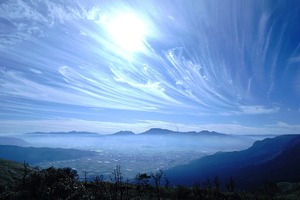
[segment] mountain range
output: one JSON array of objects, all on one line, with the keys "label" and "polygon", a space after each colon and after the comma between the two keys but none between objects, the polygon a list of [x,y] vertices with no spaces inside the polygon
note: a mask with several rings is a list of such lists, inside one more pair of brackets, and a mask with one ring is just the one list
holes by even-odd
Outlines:
[{"label": "mountain range", "polygon": [[166,129],[156,128],[152,128],[144,132],[140,133],[140,135],[175,135],[192,136],[228,136],[227,134],[219,133],[212,131],[212,132],[205,130],[199,132],[193,131],[186,132],[174,131]]},{"label": "mountain range", "polygon": [[255,142],[251,147],[245,150],[233,152],[219,152],[213,155],[203,157],[188,164],[175,167],[166,171],[167,175],[172,183],[176,185],[189,185],[217,177],[221,180],[225,181],[232,177],[240,187],[250,187],[261,184],[267,181],[281,182],[285,181],[290,182],[300,182],[300,135],[284,135],[273,138],[270,138]]},{"label": "mountain range", "polygon": [[25,134],[32,135],[98,135],[98,134],[93,132],[79,131],[70,131],[68,132],[39,132],[27,133]]},{"label": "mountain range", "polygon": [[[111,134],[105,134],[106,137],[107,136],[114,135],[114,136],[119,135],[117,136],[132,135],[161,135],[159,136],[166,135],[175,135],[194,136],[230,136],[228,135],[223,133],[219,133],[214,131],[210,131],[204,130],[198,132],[194,131],[185,132],[168,130],[169,129],[156,128],[152,128],[144,132],[139,133],[135,133],[131,131],[126,130],[124,131],[119,131],[115,133]],[[28,135],[75,135],[73,136],[80,135],[99,135],[99,136],[104,134],[100,134],[92,132],[80,131],[70,131],[68,132],[41,132],[25,133]]]}]

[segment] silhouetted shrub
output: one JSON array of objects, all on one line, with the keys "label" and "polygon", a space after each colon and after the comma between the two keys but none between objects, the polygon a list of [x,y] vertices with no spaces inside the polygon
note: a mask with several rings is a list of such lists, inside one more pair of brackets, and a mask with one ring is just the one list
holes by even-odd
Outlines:
[{"label": "silhouetted shrub", "polygon": [[76,171],[70,168],[61,168],[63,169],[51,167],[46,169],[40,170],[36,170],[30,173],[26,179],[24,184],[22,182],[22,190],[20,196],[24,199],[43,199],[47,200],[60,199],[74,199],[72,200],[81,199],[87,199],[88,196],[83,185],[77,180],[78,176]]}]

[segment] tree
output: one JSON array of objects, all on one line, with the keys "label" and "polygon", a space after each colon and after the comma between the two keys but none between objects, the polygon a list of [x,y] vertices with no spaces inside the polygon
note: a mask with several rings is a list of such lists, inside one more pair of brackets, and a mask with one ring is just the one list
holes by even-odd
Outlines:
[{"label": "tree", "polygon": [[28,163],[27,163],[24,161],[23,163],[24,171],[22,179],[22,187],[25,187],[26,181],[26,179],[29,173],[30,172]]},{"label": "tree", "polygon": [[84,175],[84,181],[85,185],[87,182],[87,176],[88,172],[87,171],[83,171]]},{"label": "tree", "polygon": [[227,189],[228,192],[234,192],[235,188],[235,183],[232,177],[230,177],[229,180],[226,181],[225,185]]},{"label": "tree", "polygon": [[125,188],[122,184],[123,177],[122,176],[121,169],[120,165],[117,165],[115,169],[113,171],[113,177],[111,177],[111,181],[114,183],[113,186],[110,187],[110,193],[113,199],[117,199],[119,195],[120,199],[122,199]]},{"label": "tree", "polygon": [[136,191],[137,189],[139,199],[142,199],[142,195],[147,191],[145,190],[148,190],[150,185],[149,182],[151,178],[151,176],[150,176],[145,173],[141,173],[137,174],[135,178],[136,184]]},{"label": "tree", "polygon": [[149,184],[149,183],[151,176],[150,176],[145,173],[140,173],[136,175],[135,180],[136,180],[138,185],[144,186],[148,186]]},{"label": "tree", "polygon": [[113,182],[114,182],[116,187],[119,188],[122,182],[123,176],[122,178],[121,169],[120,165],[117,165],[113,172]]},{"label": "tree", "polygon": [[214,185],[214,189],[217,191],[219,191],[220,184],[219,179],[219,177],[217,176],[214,177],[214,183],[213,181]]},{"label": "tree", "polygon": [[207,178],[204,184],[205,185],[207,189],[211,190],[212,188],[211,182],[209,178]]},{"label": "tree", "polygon": [[26,183],[23,189],[22,194],[22,199],[43,199],[47,200],[58,199],[74,199],[72,200],[81,199],[87,199],[87,193],[84,187],[78,180],[78,176],[77,171],[70,168],[57,168],[51,167],[46,169],[40,170],[35,170],[29,174],[26,179]]},{"label": "tree", "polygon": [[156,172],[151,174],[151,176],[153,179],[155,184],[156,192],[157,199],[161,199],[161,194],[160,190],[161,184],[161,179],[163,175],[163,172],[160,168],[159,171]]}]

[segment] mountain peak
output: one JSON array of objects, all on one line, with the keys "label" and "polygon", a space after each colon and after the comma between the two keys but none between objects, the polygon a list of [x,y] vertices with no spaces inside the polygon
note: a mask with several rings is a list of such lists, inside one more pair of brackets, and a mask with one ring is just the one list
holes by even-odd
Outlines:
[{"label": "mountain peak", "polygon": [[225,136],[226,134],[216,132],[212,131],[211,132],[207,130],[200,131],[198,132],[194,131],[184,132],[175,131],[167,129],[157,128],[152,128],[140,134],[155,135],[168,135],[172,134],[181,135],[190,135],[207,136]]},{"label": "mountain peak", "polygon": [[152,128],[140,134],[155,135],[163,135],[170,134],[179,133],[171,130],[158,128]]},{"label": "mountain peak", "polygon": [[113,134],[114,135],[118,136],[122,136],[135,135],[135,133],[131,131],[126,131],[128,130],[124,131],[120,131]]},{"label": "mountain peak", "polygon": [[215,132],[216,131],[201,130],[203,131],[197,132],[202,135],[217,136],[222,136],[227,135],[227,134]]}]

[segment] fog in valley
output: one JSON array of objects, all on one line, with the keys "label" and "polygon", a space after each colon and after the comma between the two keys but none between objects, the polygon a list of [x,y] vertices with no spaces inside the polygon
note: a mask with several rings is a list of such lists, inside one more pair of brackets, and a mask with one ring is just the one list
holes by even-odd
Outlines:
[{"label": "fog in valley", "polygon": [[234,136],[222,134],[209,135],[189,134],[182,133],[178,134],[174,133],[167,135],[153,134],[111,135],[89,134],[54,134],[37,133],[33,134],[25,134],[19,137],[25,140],[33,147],[42,147],[61,148],[87,150],[97,152],[96,156],[86,157],[77,159],[54,161],[46,161],[34,164],[44,168],[52,166],[59,167],[70,167],[77,170],[81,178],[87,173],[90,179],[97,175],[103,176],[104,179],[109,179],[113,170],[117,165],[121,165],[122,174],[124,178],[133,178],[136,174],[144,172],[149,173],[154,172],[160,169],[164,170],[176,166],[188,163],[203,156],[213,154],[219,151],[234,151],[246,149],[252,145],[255,139],[248,136]]}]

